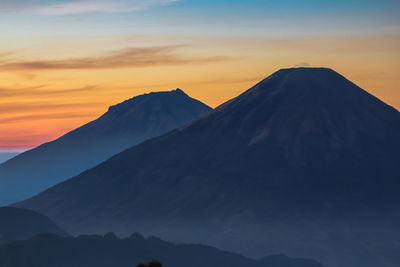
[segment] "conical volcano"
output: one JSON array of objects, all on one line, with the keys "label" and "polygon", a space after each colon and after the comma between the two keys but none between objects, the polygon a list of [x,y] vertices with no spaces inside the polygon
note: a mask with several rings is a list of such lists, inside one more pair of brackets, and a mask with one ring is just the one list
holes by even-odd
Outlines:
[{"label": "conical volcano", "polygon": [[286,253],[292,256],[317,258],[329,266],[393,266],[400,249],[393,249],[400,235],[399,225],[400,155],[400,115],[398,111],[382,102],[332,70],[321,68],[298,68],[280,70],[242,94],[219,107],[198,121],[120,153],[104,163],[17,206],[34,209],[49,216],[70,232],[105,232],[111,230],[125,235],[135,231],[158,235],[168,239],[205,243],[259,257],[273,253]]},{"label": "conical volcano", "polygon": [[[366,152],[372,152],[376,149],[383,150],[385,154],[390,154],[394,151],[393,142],[398,144],[399,122],[399,112],[377,99],[332,70],[328,69],[299,68],[281,70],[261,82],[243,94],[220,107],[202,122],[207,125],[211,136],[230,138],[239,145],[248,146],[270,146],[272,149],[265,149],[264,154],[270,154],[274,147],[278,152],[275,157],[292,167],[312,166],[322,168],[332,164],[344,156],[349,157],[361,157],[365,159],[369,156]],[[374,156],[374,160],[393,161],[392,155],[385,155],[389,158],[378,158]],[[204,134],[199,128],[199,134]],[[201,126],[199,122],[196,126]]]}]

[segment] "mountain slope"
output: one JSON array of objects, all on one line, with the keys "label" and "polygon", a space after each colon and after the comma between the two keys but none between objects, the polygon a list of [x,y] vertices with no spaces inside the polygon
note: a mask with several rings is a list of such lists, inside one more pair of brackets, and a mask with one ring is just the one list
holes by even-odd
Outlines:
[{"label": "mountain slope", "polygon": [[267,264],[267,266],[276,266],[274,267],[280,266],[284,267],[297,266],[302,266],[307,267],[305,266],[310,266],[316,267],[321,266],[321,264],[315,261],[307,259],[291,258],[285,255],[270,255],[272,256],[265,257],[258,261]]},{"label": "mountain slope", "polygon": [[74,238],[65,238],[47,234],[41,235],[29,240],[0,246],[0,267],[71,267],[109,267],[113,266],[124,267],[132,267],[141,262],[146,262],[154,260],[159,260],[167,267],[237,267],[323,267],[320,263],[310,260],[300,260],[279,256],[284,259],[279,262],[273,257],[266,258],[261,261],[251,260],[240,255],[223,251],[210,247],[199,245],[174,244],[152,237],[146,239],[137,233],[128,238],[120,240],[110,233],[104,236],[81,236]]},{"label": "mountain slope", "polygon": [[5,152],[0,152],[0,164],[14,157],[20,153],[13,152],[7,153],[8,152],[3,153]]},{"label": "mountain slope", "polygon": [[160,92],[141,95],[109,108],[108,112],[97,119],[73,131],[54,141],[40,146],[30,151],[24,153],[0,165],[0,206],[22,200],[64,180],[96,165],[117,153],[150,138],[160,135],[197,119],[210,111],[209,107],[198,101],[189,97],[182,90],[178,89],[170,92]]},{"label": "mountain slope", "polygon": [[50,189],[34,198],[17,205],[43,212],[71,231],[77,233],[101,233],[111,230],[122,235],[136,230],[168,239],[204,243],[258,257],[271,253],[283,253],[300,257],[315,258],[330,266],[396,266],[400,261],[397,243],[400,238],[399,209],[400,116],[398,112],[330,69],[297,68],[278,71],[238,97],[222,105],[198,121],[158,138],[143,143],[117,155],[95,168]]},{"label": "mountain slope", "polygon": [[28,210],[13,208],[0,208],[0,244],[13,241],[20,240],[31,238],[36,235],[42,233],[49,233],[61,235],[65,235],[65,232],[61,229],[53,222],[48,218],[42,215],[32,211]]}]

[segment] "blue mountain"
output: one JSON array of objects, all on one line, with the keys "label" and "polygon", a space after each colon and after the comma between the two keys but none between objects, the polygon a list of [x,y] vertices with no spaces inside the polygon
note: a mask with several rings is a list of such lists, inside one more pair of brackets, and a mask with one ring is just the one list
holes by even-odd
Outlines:
[{"label": "blue mountain", "polygon": [[145,140],[158,136],[195,120],[209,112],[211,108],[187,95],[182,90],[178,89],[173,91],[153,93],[138,96],[111,107],[106,113],[97,119],[70,132],[56,140],[42,145],[30,151],[23,153],[0,165],[0,205],[6,205],[32,196],[72,176],[77,175],[83,171],[91,168],[115,154],[120,152]]},{"label": "blue mountain", "polygon": [[47,233],[56,234],[61,236],[65,236],[66,232],[59,227],[47,217],[30,210],[6,207],[2,207],[4,208],[0,208],[0,244],[9,243],[14,241],[18,241],[22,240],[29,239],[39,234],[43,233]]}]

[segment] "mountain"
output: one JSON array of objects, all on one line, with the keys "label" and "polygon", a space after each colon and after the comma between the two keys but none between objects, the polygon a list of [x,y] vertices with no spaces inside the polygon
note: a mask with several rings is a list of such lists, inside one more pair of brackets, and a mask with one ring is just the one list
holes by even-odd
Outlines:
[{"label": "mountain", "polygon": [[260,260],[259,261],[263,263],[267,266],[280,266],[284,267],[297,266],[304,266],[304,267],[308,266],[317,267],[322,266],[321,264],[315,261],[307,259],[295,258],[291,258],[285,255],[270,255],[272,256],[265,257]]},{"label": "mountain", "polygon": [[32,211],[28,210],[13,208],[0,208],[0,244],[4,243],[18,240],[22,240],[30,238],[41,233],[49,233],[61,235],[65,235],[66,233],[47,217]]},{"label": "mountain", "polygon": [[60,237],[55,235],[43,234],[28,240],[0,246],[0,267],[82,267],[131,267],[143,262],[155,260],[161,261],[165,267],[247,267],[251,266],[258,267],[324,267],[320,264],[311,260],[303,260],[291,259],[284,256],[277,256],[280,258],[284,257],[285,261],[277,262],[274,256],[266,258],[261,261],[248,259],[238,254],[231,253],[200,245],[177,244],[166,242],[154,237],[145,238],[137,233],[128,238],[118,239],[113,233],[109,233],[104,236],[98,236]]},{"label": "mountain", "polygon": [[0,164],[14,157],[20,153],[4,152],[0,152]]},{"label": "mountain", "polygon": [[64,180],[98,164],[115,154],[122,151],[147,139],[158,136],[195,120],[210,111],[209,107],[185,94],[182,90],[178,89],[170,92],[160,92],[141,95],[109,108],[107,112],[99,118],[77,129],[70,132],[56,140],[42,145],[30,151],[23,153],[12,159],[0,165],[0,205],[5,205],[28,198]]},{"label": "mountain", "polygon": [[322,68],[293,68],[278,71],[236,98],[229,101],[195,122],[165,135],[145,142],[113,157],[98,166],[17,205],[44,213],[72,233],[101,233],[113,231],[123,236],[134,231],[160,236],[165,239],[208,244],[254,257],[282,253],[292,256],[316,259],[329,267],[377,267],[394,267],[400,264],[400,193],[400,113],[360,88],[333,70]]}]

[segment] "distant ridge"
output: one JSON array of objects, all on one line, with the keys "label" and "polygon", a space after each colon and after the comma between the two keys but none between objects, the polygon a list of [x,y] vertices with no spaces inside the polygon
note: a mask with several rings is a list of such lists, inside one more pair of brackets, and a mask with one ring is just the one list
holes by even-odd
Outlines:
[{"label": "distant ridge", "polygon": [[157,235],[165,239],[208,244],[258,258],[272,253],[282,253],[303,258],[314,258],[330,267],[393,267],[398,265],[400,252],[400,193],[400,113],[357,86],[333,70],[321,68],[296,68],[278,71],[237,97],[220,106],[200,119],[165,135],[148,141],[116,155],[98,166],[17,205],[44,213],[74,233],[101,233],[113,231],[123,236],[134,231]]},{"label": "distant ridge", "polygon": [[60,228],[53,222],[47,217],[30,210],[20,209],[14,208],[4,207],[0,209],[0,244],[8,243],[9,242],[28,239],[42,233],[48,233],[55,234],[63,236],[66,235],[66,232]]},{"label": "distant ridge", "polygon": [[160,135],[197,119],[211,110],[208,106],[188,96],[182,90],[178,89],[173,91],[152,93],[138,96],[113,106],[103,115],[97,119],[85,125],[70,132],[56,140],[42,145],[30,151],[23,153],[0,165],[0,205],[6,205],[32,196],[64,180],[98,164],[115,154],[143,141]]},{"label": "distant ridge", "polygon": [[132,267],[139,263],[157,260],[162,262],[167,267],[274,267],[325,267],[316,261],[303,259],[295,259],[284,256],[270,256],[260,261],[249,259],[238,254],[232,253],[201,245],[177,244],[167,242],[155,237],[146,238],[136,232],[128,238],[122,239],[117,238],[114,234],[109,233],[104,236],[98,236],[60,237],[55,235],[43,234],[28,240],[0,246],[0,266],[25,267],[94,267]]}]

